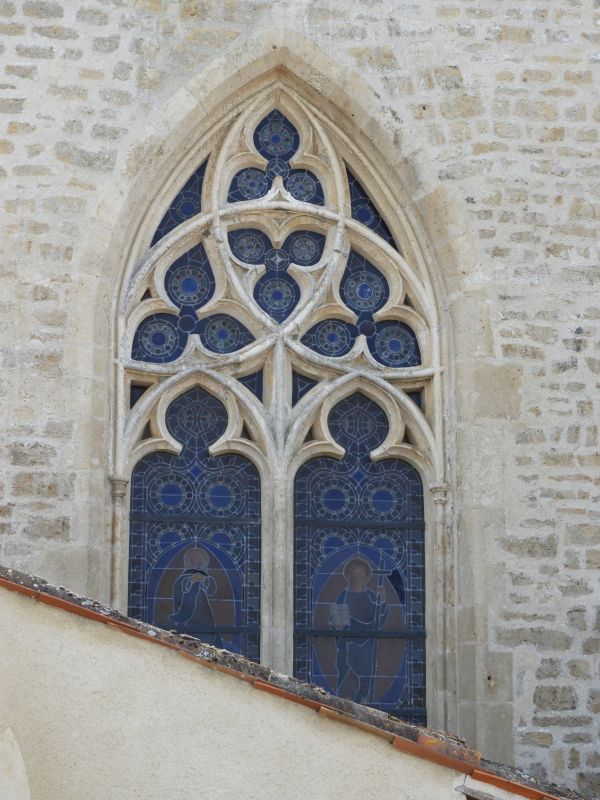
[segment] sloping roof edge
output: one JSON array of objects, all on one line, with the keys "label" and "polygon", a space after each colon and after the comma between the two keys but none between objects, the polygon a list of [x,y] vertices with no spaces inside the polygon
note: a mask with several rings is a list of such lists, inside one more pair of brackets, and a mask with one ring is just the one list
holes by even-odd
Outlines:
[{"label": "sloping roof edge", "polygon": [[62,587],[53,586],[43,579],[24,572],[0,566],[0,588],[26,596],[48,605],[93,621],[106,624],[121,632],[173,650],[204,667],[222,672],[249,683],[255,688],[310,708],[328,719],[355,727],[367,733],[386,739],[398,750],[465,774],[475,779],[532,800],[581,800],[581,795],[571,790],[542,782],[514,768],[484,759],[478,752],[468,747],[464,741],[450,735],[406,723],[377,710],[332,695],[317,687],[288,676],[276,673],[243,657],[204,643],[190,636],[175,634],[122,615],[117,611],[93,600],[79,596]]}]

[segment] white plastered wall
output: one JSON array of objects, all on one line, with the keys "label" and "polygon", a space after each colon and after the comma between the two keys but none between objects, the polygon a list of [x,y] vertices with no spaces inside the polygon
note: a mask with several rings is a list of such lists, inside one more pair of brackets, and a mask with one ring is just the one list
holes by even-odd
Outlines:
[{"label": "white plastered wall", "polygon": [[148,800],[191,796],[227,800],[240,795],[252,800],[305,800],[334,800],[349,796],[372,800],[393,796],[397,800],[450,800],[460,776],[453,771],[395,751],[387,741],[325,719],[311,710],[258,691],[239,679],[207,669],[155,644],[136,640],[108,627],[40,604],[1,589],[0,636],[4,644],[0,653],[0,712],[21,744],[33,800],[81,800],[131,800],[138,797]]}]

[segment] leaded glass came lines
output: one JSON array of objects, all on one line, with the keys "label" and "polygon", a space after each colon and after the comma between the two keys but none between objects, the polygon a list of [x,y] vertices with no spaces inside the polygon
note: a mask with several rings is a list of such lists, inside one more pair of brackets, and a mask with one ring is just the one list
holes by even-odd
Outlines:
[{"label": "leaded glass came lines", "polygon": [[[378,207],[387,195],[370,177],[367,161],[345,134],[282,86],[273,95],[257,93],[231,117],[231,127],[210,133],[214,149],[174,198],[151,240],[159,245],[134,256],[119,320],[119,414],[114,457],[117,490],[131,474],[129,608],[135,617],[259,659],[260,559],[268,570],[290,569],[274,554],[294,551],[294,585],[283,588],[282,574],[265,575],[263,619],[271,626],[263,635],[262,659],[270,666],[314,682],[335,693],[420,723],[425,720],[425,603],[423,487],[415,463],[430,482],[444,483],[437,465],[445,462],[429,443],[436,438],[433,374],[437,371],[433,297],[412,254],[401,258],[390,229],[401,235],[403,216],[385,221]],[[373,461],[370,454],[384,442],[389,449],[385,459]],[[173,454],[173,439],[181,444],[181,453]],[[396,451],[411,462],[387,457]],[[209,206],[201,211],[202,192]]]},{"label": "leaded glass came lines", "polygon": [[421,480],[413,466],[398,460],[371,461],[370,452],[382,443],[389,430],[385,414],[375,403],[359,393],[335,405],[327,420],[334,439],[346,449],[342,460],[323,457],[310,460],[299,470],[295,483],[295,643],[294,670],[297,677],[320,685],[326,690],[420,724],[425,723],[425,614],[423,497]]},{"label": "leaded glass came lines", "polygon": [[173,401],[167,410],[166,421],[169,433],[184,446],[179,456],[158,452],[148,455],[138,463],[132,475],[129,586],[129,615],[166,629],[174,629],[257,660],[259,656],[260,529],[260,482],[256,468],[240,455],[209,456],[208,447],[222,435],[228,422],[224,404],[199,388],[194,388]]},{"label": "leaded glass came lines", "polygon": [[183,222],[200,213],[202,189],[206,167],[209,160],[205,160],[191,176],[173,200],[169,208],[163,217],[152,239],[152,246]]}]

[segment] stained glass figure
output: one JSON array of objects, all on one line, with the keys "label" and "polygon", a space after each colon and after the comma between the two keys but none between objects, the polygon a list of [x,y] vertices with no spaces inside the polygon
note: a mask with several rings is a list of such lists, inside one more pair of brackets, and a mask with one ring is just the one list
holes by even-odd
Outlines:
[{"label": "stained glass figure", "polygon": [[346,449],[342,460],[321,457],[310,460],[298,472],[295,483],[295,638],[294,671],[297,677],[317,684],[330,692],[421,724],[425,723],[425,638],[424,521],[422,482],[414,467],[400,460],[371,461],[370,452],[382,443],[389,429],[386,415],[378,405],[359,393],[339,402],[329,414],[328,425],[334,440]]},{"label": "stained glass figure", "polygon": [[354,175],[347,169],[347,175],[350,193],[352,218],[355,219],[374,231],[393,247],[400,252],[387,225],[378,210]]},{"label": "stained glass figure", "polygon": [[389,298],[389,285],[383,274],[365,258],[352,249],[340,285],[340,292],[343,302],[358,316],[356,326],[334,319],[326,319],[314,326],[302,337],[301,342],[320,354],[332,357],[339,357],[350,351],[358,335],[364,335],[371,353],[377,361],[388,367],[401,368],[416,366],[422,362],[417,337],[410,327],[404,323],[392,320],[374,321],[373,314],[383,307]]},{"label": "stained glass figure", "polygon": [[263,398],[263,371],[262,369],[256,372],[238,379],[240,383],[247,387],[261,402]]},{"label": "stained glass figure", "polygon": [[248,167],[238,171],[234,176],[229,189],[227,201],[231,203],[257,199],[266,195],[270,189],[275,178],[281,177],[286,190],[298,201],[324,206],[325,198],[322,186],[317,176],[307,169],[291,169],[289,162],[299,148],[300,140],[297,128],[278,110],[273,110],[258,125],[254,133],[253,141],[258,153],[268,161],[264,170],[253,167]]},{"label": "stained glass figure", "polygon": [[201,207],[201,201],[202,187],[208,159],[201,164],[174,198],[168,210],[163,217],[154,235],[151,245],[152,246],[181,223],[200,213]]},{"label": "stained glass figure", "polygon": [[313,388],[319,382],[297,372],[293,371],[292,374],[292,404],[294,405]]},{"label": "stained glass figure", "polygon": [[254,660],[259,659],[260,567],[260,482],[257,470],[248,460],[239,455],[209,456],[208,448],[226,429],[227,413],[222,403],[201,388],[194,388],[173,401],[167,410],[166,422],[169,433],[184,446],[180,454],[154,453],[143,458],[134,469],[131,482],[129,586],[129,615],[160,627],[195,636],[205,642],[245,655]]},{"label": "stained glass figure", "polygon": [[295,231],[287,237],[281,248],[273,248],[269,237],[258,229],[240,229],[229,232],[229,242],[232,253],[241,261],[252,265],[265,264],[266,271],[257,282],[254,291],[254,298],[261,309],[267,312],[276,322],[281,323],[290,315],[300,299],[300,289],[297,283],[286,271],[292,262],[300,266],[312,266],[321,259],[326,237],[312,231]]}]

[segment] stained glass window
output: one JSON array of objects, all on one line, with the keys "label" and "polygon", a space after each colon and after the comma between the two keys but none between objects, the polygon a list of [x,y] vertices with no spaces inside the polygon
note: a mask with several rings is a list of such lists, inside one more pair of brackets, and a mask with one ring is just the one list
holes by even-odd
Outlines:
[{"label": "stained glass window", "polygon": [[[126,474],[131,463],[129,610],[134,617],[259,660],[261,601],[271,628],[263,634],[263,659],[278,671],[288,670],[337,694],[420,723],[425,720],[425,597],[423,490],[418,466],[434,462],[428,443],[436,438],[432,420],[433,333],[437,328],[429,313],[437,307],[418,265],[399,255],[400,216],[392,227],[379,208],[377,180],[358,182],[352,166],[363,160],[348,137],[280,88],[281,106],[241,106],[228,136],[225,126],[210,139],[215,144],[164,211],[150,248],[139,254],[125,284],[124,319],[118,335],[122,418],[115,442],[115,474]],[[291,569],[276,556],[294,543],[294,582],[282,597],[271,595],[282,576],[266,574],[261,598],[261,570]],[[383,441],[408,460],[370,457]],[[202,195],[211,199],[210,214],[201,214]],[[400,391],[412,402],[398,402]]]},{"label": "stained glass window", "polygon": [[166,412],[166,423],[170,434],[184,446],[179,456],[157,452],[143,458],[133,471],[131,491],[129,592],[129,614],[138,619],[199,638],[208,643],[244,654],[256,661],[259,657],[260,528],[260,482],[256,468],[240,455],[209,456],[208,447],[223,434],[227,423],[226,409],[221,402],[200,388],[194,388],[173,401]]},{"label": "stained glass window", "polygon": [[341,460],[321,457],[310,460],[299,470],[295,483],[295,674],[334,693],[422,724],[425,719],[425,613],[423,496],[420,477],[413,467],[399,460],[371,461],[370,452],[382,443],[389,430],[385,413],[372,401],[358,393],[334,406],[328,421],[330,432],[346,452]]}]

